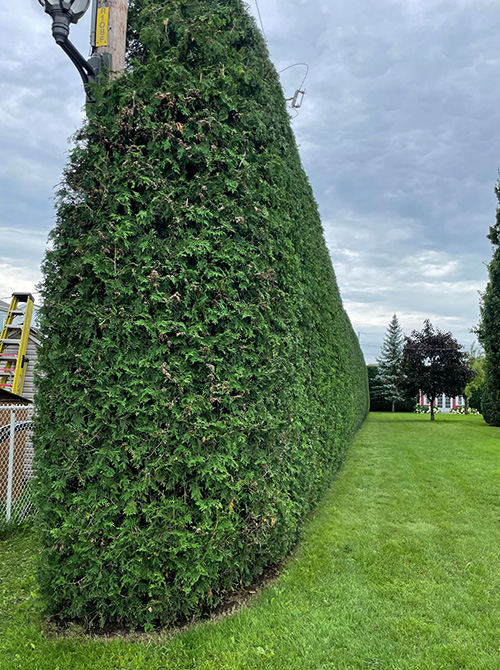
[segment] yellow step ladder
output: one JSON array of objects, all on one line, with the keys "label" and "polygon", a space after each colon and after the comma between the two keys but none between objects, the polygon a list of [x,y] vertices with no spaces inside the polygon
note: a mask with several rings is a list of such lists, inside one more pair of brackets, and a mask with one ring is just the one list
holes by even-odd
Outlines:
[{"label": "yellow step ladder", "polygon": [[[0,336],[0,389],[4,389],[21,396],[29,360],[26,355],[33,311],[34,300],[30,293],[13,293],[12,298]],[[24,309],[19,308],[25,302]]]}]

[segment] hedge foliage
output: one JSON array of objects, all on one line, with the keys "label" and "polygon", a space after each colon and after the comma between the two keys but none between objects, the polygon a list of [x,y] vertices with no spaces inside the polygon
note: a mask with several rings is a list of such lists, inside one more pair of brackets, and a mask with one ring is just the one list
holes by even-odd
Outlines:
[{"label": "hedge foliage", "polygon": [[[482,297],[481,314],[481,321],[478,331],[479,339],[485,351],[485,381],[481,395],[481,411],[486,422],[491,425],[500,426],[500,206],[496,213],[496,224],[490,228],[488,237],[494,246],[493,258],[489,266],[489,281]],[[500,180],[495,189],[497,199],[500,204]]]},{"label": "hedge foliage", "polygon": [[73,619],[97,626],[112,622],[146,629],[198,614],[240,584],[247,584],[267,566],[280,560],[296,542],[302,522],[327,487],[368,407],[368,389],[365,362],[340,298],[312,191],[302,168],[278,78],[262,38],[239,0],[137,0],[130,11],[129,68],[125,76],[94,92],[97,100],[73,150],[59,197],[56,226],[45,262],[41,326],[45,337],[39,356],[36,439],[39,478],[38,517],[42,538],[39,580],[48,611],[63,621]]}]

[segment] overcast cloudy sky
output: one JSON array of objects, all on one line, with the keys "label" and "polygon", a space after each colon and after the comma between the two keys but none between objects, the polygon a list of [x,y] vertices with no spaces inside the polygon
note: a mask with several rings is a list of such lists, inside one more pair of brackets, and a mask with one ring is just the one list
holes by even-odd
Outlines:
[{"label": "overcast cloudy sky", "polygon": [[[485,286],[491,247],[486,237],[497,207],[494,189],[500,164],[500,130],[497,116],[500,104],[500,2],[489,0],[260,0],[260,11],[272,59],[279,70],[299,61],[310,65],[303,108],[293,123],[304,165],[316,195],[344,303],[362,343],[367,362],[374,362],[389,319],[396,312],[407,335],[427,318],[442,329],[450,330],[467,346],[475,337],[467,331],[477,323],[479,295]],[[70,137],[82,120],[83,93],[77,72],[50,36],[50,20],[36,0],[17,0],[15,13],[9,0],[0,0],[0,299],[17,290],[33,290],[40,277],[39,266],[54,218],[51,198],[66,160]],[[290,97],[301,82],[305,67],[295,67],[282,74],[283,85]],[[88,18],[72,29],[72,39],[86,55],[89,29]],[[250,11],[256,12],[255,0],[251,0]]]}]

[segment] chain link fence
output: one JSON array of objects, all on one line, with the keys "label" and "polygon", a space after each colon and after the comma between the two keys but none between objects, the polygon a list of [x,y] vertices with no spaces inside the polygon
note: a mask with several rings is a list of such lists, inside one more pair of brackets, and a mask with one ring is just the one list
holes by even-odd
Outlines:
[{"label": "chain link fence", "polygon": [[32,510],[32,485],[34,452],[32,443],[33,417],[33,407],[24,405],[0,405],[0,528],[13,524],[22,523],[30,514]]}]

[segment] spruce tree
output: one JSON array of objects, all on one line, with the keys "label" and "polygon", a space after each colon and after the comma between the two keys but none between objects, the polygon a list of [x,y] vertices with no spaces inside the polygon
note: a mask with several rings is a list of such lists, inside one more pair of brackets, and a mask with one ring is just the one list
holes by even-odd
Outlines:
[{"label": "spruce tree", "polygon": [[404,335],[395,313],[392,319],[388,326],[379,357],[377,359],[378,370],[374,383],[374,391],[377,396],[387,401],[391,402],[391,411],[395,413],[395,408],[396,402],[401,402],[405,400],[406,396],[402,388],[403,375],[402,374],[402,361],[403,353]]},{"label": "spruce tree", "polygon": [[296,542],[303,520],[328,485],[368,407],[367,373],[358,343],[342,305],[312,191],[300,163],[280,83],[259,31],[239,0],[136,0],[130,7],[128,69],[122,77],[92,91],[96,102],[77,138],[59,196],[56,225],[45,261],[36,432],[39,486],[37,519],[42,537],[39,580],[47,610],[62,620],[77,619],[88,625],[111,623],[148,627],[198,615],[234,588],[248,583],[268,565],[280,560]]},{"label": "spruce tree", "polygon": [[[494,246],[493,256],[488,268],[489,280],[482,298],[481,313],[481,320],[478,332],[479,339],[485,351],[485,381],[482,392],[481,409],[485,421],[491,425],[500,426],[500,206],[496,212],[496,224],[490,228],[488,238]],[[497,199],[500,203],[500,181],[495,188]]]}]

